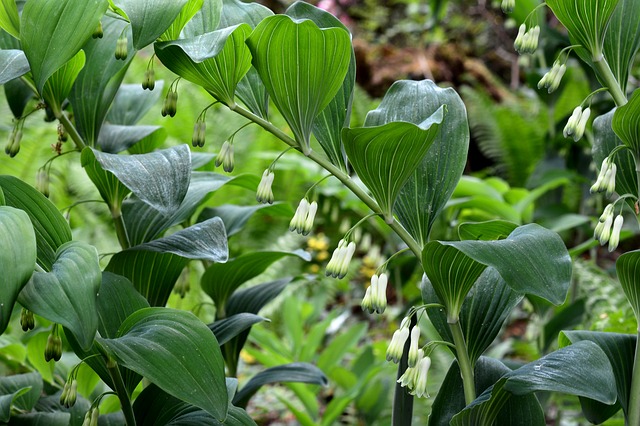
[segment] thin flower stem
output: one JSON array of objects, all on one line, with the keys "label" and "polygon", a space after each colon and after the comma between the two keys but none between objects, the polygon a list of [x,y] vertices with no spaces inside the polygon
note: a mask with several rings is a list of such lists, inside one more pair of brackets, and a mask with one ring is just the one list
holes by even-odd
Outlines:
[{"label": "thin flower stem", "polygon": [[469,358],[466,344],[460,322],[456,321],[455,323],[450,323],[449,325],[453,338],[456,349],[457,359],[462,378],[466,405],[468,405],[476,399],[475,383],[473,367]]}]

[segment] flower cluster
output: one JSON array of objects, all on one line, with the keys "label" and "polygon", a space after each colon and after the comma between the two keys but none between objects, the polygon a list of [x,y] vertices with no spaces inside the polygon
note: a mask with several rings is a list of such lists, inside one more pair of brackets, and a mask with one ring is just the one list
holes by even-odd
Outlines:
[{"label": "flower cluster", "polygon": [[534,53],[538,46],[538,42],[540,31],[540,27],[536,25],[528,29],[527,28],[526,24],[523,23],[519,28],[518,34],[514,42],[514,48],[519,54]]},{"label": "flower cluster", "polygon": [[263,173],[262,178],[258,186],[256,193],[256,200],[260,203],[267,204],[272,204],[274,200],[274,196],[272,190],[272,186],[274,178],[274,174],[267,168]]},{"label": "flower cluster", "polygon": [[99,413],[99,409],[97,406],[93,407],[93,405],[85,415],[84,420],[82,424],[82,426],[97,426],[98,424]]},{"label": "flower cluster", "polygon": [[23,307],[21,312],[20,319],[20,323],[22,328],[25,332],[29,330],[34,329],[35,325],[34,313],[24,308]]},{"label": "flower cluster", "polygon": [[[206,137],[206,123],[203,119],[199,119],[195,122],[192,137],[192,147],[203,147],[205,143]],[[216,164],[218,160],[216,157]]]},{"label": "flower cluster", "polygon": [[313,228],[313,224],[318,207],[315,201],[309,203],[307,199],[303,198],[300,202],[294,216],[290,222],[289,229],[292,232],[296,232],[305,236],[309,234]]},{"label": "flower cluster", "polygon": [[514,10],[515,6],[515,0],[502,0],[501,4],[501,8],[504,13],[510,13]]},{"label": "flower cluster", "polygon": [[234,152],[233,145],[229,141],[225,141],[222,146],[220,151],[215,160],[215,166],[218,167],[221,165],[223,166],[223,170],[228,173],[232,172],[234,168]]},{"label": "flower cluster", "polygon": [[598,240],[602,246],[608,242],[608,250],[611,252],[616,249],[619,243],[620,234],[624,220],[621,214],[617,215],[614,221],[614,208],[613,203],[606,206],[606,207],[602,215],[600,216],[599,221],[594,231],[594,238]]},{"label": "flower cluster", "polygon": [[124,30],[117,40],[116,44],[115,55],[116,60],[125,60],[128,55],[128,41],[126,33],[125,34]]},{"label": "flower cluster", "polygon": [[60,404],[67,408],[71,407],[75,404],[77,397],[77,381],[74,377],[73,379],[67,381],[64,386],[63,390],[60,397]]},{"label": "flower cluster", "polygon": [[[47,342],[45,348],[44,356],[46,361],[48,362],[53,359],[55,361],[59,361],[62,355],[62,343],[61,339],[56,332],[52,332],[48,337]],[[55,324],[53,328],[57,327]]]},{"label": "flower cluster", "polygon": [[396,381],[403,387],[407,387],[412,395],[419,397],[429,396],[427,390],[427,384],[428,372],[431,365],[431,359],[427,356],[425,356],[423,350],[419,348],[417,355],[416,366],[407,368],[402,376]]},{"label": "flower cluster", "polygon": [[381,275],[374,274],[371,278],[371,284],[366,290],[366,292],[361,304],[363,310],[370,314],[374,313],[381,314],[384,312],[387,306],[386,290],[388,282],[388,277],[386,273],[379,274]]},{"label": "flower cluster", "polygon": [[143,90],[150,90],[150,91],[154,90],[155,86],[155,72],[153,68],[148,68],[145,72],[143,81],[142,86]]},{"label": "flower cluster", "polygon": [[419,347],[420,328],[416,325],[409,332],[410,320],[407,316],[403,320],[400,327],[394,334],[391,342],[387,350],[386,357],[387,361],[392,361],[397,364],[402,356],[404,346],[408,338],[410,338],[410,346],[408,354],[408,367],[403,374],[397,381],[403,387],[407,387],[412,395],[420,397],[428,396],[427,389],[426,390],[428,373],[431,363],[431,359],[424,354],[424,350]]},{"label": "flower cluster", "polygon": [[563,131],[564,138],[568,138],[571,136],[576,142],[581,139],[584,134],[586,127],[590,114],[590,107],[583,110],[581,106],[577,106],[574,110],[565,127]]},{"label": "flower cluster", "polygon": [[348,271],[348,267],[355,251],[356,246],[354,242],[348,242],[343,239],[341,239],[338,244],[337,248],[335,249],[329,262],[326,267],[326,275],[332,277],[341,279],[345,277]]},{"label": "flower cluster", "polygon": [[617,167],[615,163],[608,157],[603,160],[600,171],[597,178],[595,183],[591,186],[590,191],[591,193],[602,192],[606,192],[606,196],[611,196],[615,190],[615,182]]},{"label": "flower cluster", "polygon": [[551,69],[543,76],[537,85],[538,89],[546,88],[549,94],[557,89],[566,71],[566,65],[563,63],[562,65],[557,59],[553,65]]},{"label": "flower cluster", "polygon": [[402,321],[399,329],[395,331],[393,335],[390,343],[386,353],[386,360],[398,363],[402,356],[404,345],[406,341],[409,337],[410,331],[409,332],[410,319],[406,316]]}]

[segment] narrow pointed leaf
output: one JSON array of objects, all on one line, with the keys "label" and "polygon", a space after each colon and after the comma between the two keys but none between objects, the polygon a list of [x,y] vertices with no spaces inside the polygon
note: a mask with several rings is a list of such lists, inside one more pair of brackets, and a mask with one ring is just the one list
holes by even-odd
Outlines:
[{"label": "narrow pointed leaf", "polygon": [[182,400],[200,407],[220,421],[224,421],[227,415],[228,403],[223,362],[218,343],[209,329],[191,313],[165,308],[147,308],[135,312],[123,323],[116,339],[100,339],[101,344],[124,366],[140,374],[168,393]]},{"label": "narrow pointed leaf", "polygon": [[18,9],[15,0],[1,0],[0,3],[2,7],[0,7],[0,28],[10,34],[17,39],[21,38],[20,37],[20,18],[18,13]]},{"label": "narrow pointed leaf", "polygon": [[155,44],[155,53],[165,66],[180,76],[205,88],[212,96],[228,105],[233,105],[236,86],[249,69],[251,65],[251,55],[245,43],[251,31],[251,27],[245,24],[226,28],[189,39],[185,39]]},{"label": "narrow pointed leaf", "polygon": [[152,43],[166,31],[177,17],[188,0],[114,0],[114,4],[125,12],[131,24],[133,39],[133,46],[137,51]]},{"label": "narrow pointed leaf", "polygon": [[137,124],[153,106],[157,104],[161,97],[163,91],[164,83],[163,79],[155,82],[155,88],[151,91],[142,89],[141,84],[125,84],[120,86],[114,99],[111,107],[105,119],[110,123],[117,125],[126,125],[131,126]]},{"label": "narrow pointed leaf", "polygon": [[636,318],[640,318],[640,250],[636,250],[625,253],[616,260],[616,271],[623,290],[635,314]]},{"label": "narrow pointed leaf", "polygon": [[483,240],[487,241],[503,239],[507,238],[517,227],[517,225],[511,222],[500,220],[494,220],[490,221],[477,223],[463,223],[458,228],[458,233],[461,240]]},{"label": "narrow pointed leaf", "polygon": [[36,237],[37,247],[37,262],[46,270],[50,270],[56,258],[56,250],[65,243],[71,241],[71,231],[67,222],[55,206],[37,190],[21,180],[12,176],[0,176],[0,188],[4,193],[6,205],[25,211],[31,220]]},{"label": "narrow pointed leaf", "polygon": [[443,109],[439,109],[434,114],[419,125],[405,122],[391,122],[377,127],[345,128],[342,133],[346,154],[353,168],[363,182],[369,189],[380,206],[386,221],[390,223],[393,219],[393,209],[397,198],[403,186],[421,163],[438,132],[438,126],[443,120]]},{"label": "narrow pointed leaf", "polygon": [[77,54],[66,63],[54,72],[47,80],[44,87],[42,95],[48,105],[54,112],[61,111],[61,106],[63,102],[68,96],[77,77],[85,65],[86,57],[84,51],[80,50]]},{"label": "narrow pointed leaf", "polygon": [[220,21],[223,5],[223,1],[219,0],[204,0],[202,7],[200,9],[195,15],[185,26],[182,32],[182,38],[191,38],[211,32],[217,29]]},{"label": "narrow pointed leaf", "polygon": [[225,344],[246,330],[250,328],[255,324],[269,320],[265,318],[251,313],[239,313],[216,321],[208,325],[221,346]]},{"label": "narrow pointed leaf", "polygon": [[27,283],[33,273],[36,263],[37,250],[35,233],[29,216],[24,211],[6,206],[0,206],[0,236],[4,249],[0,251],[0,270],[4,271],[2,289],[0,293],[0,335],[5,331],[11,317],[11,313],[19,293]]},{"label": "narrow pointed leaf", "polygon": [[271,98],[291,128],[304,153],[310,152],[310,138],[314,121],[317,115],[323,111],[339,91],[349,67],[351,56],[351,46],[349,34],[341,28],[331,28],[321,29],[310,20],[296,21],[284,15],[275,15],[262,21],[247,40],[253,59],[252,63],[258,72]]},{"label": "narrow pointed leaf", "polygon": [[76,242],[70,242],[63,245],[58,249],[56,261],[53,266],[51,273],[35,272],[29,282],[21,292],[18,299],[20,304],[36,314],[62,325],[73,333],[84,351],[90,348],[98,327],[98,319],[96,301],[101,282],[101,273],[96,249],[84,243]]},{"label": "narrow pointed leaf", "polygon": [[640,153],[640,90],[635,90],[628,103],[623,106],[617,108],[613,116],[612,125],[613,130],[626,146],[630,148],[631,152],[636,154]]},{"label": "narrow pointed leaf", "polygon": [[637,52],[640,47],[640,31],[635,23],[640,21],[640,3],[634,0],[619,0],[618,5],[612,15],[608,26],[604,43],[604,55],[623,92],[626,93],[626,89],[629,78],[629,73]]},{"label": "narrow pointed leaf", "polygon": [[250,379],[235,396],[233,400],[234,405],[241,407],[245,407],[249,400],[260,388],[266,384],[285,382],[309,383],[324,386],[328,385],[328,379],[320,369],[311,364],[305,363],[292,363],[270,368],[257,374]]},{"label": "narrow pointed leaf", "polygon": [[21,17],[21,31],[20,36],[22,47],[29,62],[36,87],[41,94],[46,81],[56,70],[75,56],[92,34],[108,6],[107,0],[62,0],[54,2],[46,0],[31,0],[25,4]]},{"label": "narrow pointed leaf", "polygon": [[0,85],[4,84],[25,74],[29,71],[29,64],[24,53],[19,50],[0,50]]}]

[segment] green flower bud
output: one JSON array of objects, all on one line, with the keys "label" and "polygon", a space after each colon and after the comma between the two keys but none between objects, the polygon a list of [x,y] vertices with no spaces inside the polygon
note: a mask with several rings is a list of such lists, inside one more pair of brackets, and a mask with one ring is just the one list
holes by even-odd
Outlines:
[{"label": "green flower bud", "polygon": [[[206,135],[206,122],[203,120],[198,120],[194,125],[194,129],[192,137],[192,145],[195,147],[203,147],[205,143]],[[216,162],[217,164],[218,159],[217,157]]]},{"label": "green flower bud", "polygon": [[609,241],[608,250],[609,252],[613,252],[617,247],[619,243],[621,229],[623,225],[623,215],[618,215],[615,219],[613,227]]},{"label": "green flower bud", "polygon": [[99,409],[98,407],[94,407],[92,412],[91,415],[89,426],[98,426]]},{"label": "green flower bud", "polygon": [[118,38],[116,43],[115,58],[119,60],[124,60],[127,58],[128,54],[128,40],[125,32],[123,32],[119,38]]},{"label": "green flower bud", "polygon": [[501,7],[502,11],[505,13],[511,13],[513,10],[515,6],[515,0],[502,0]]},{"label": "green flower bud", "polygon": [[272,186],[274,179],[274,174],[267,168],[263,173],[262,178],[258,186],[256,193],[256,200],[260,203],[267,204],[272,204],[274,200],[274,196],[272,190]]},{"label": "green flower bud", "polygon": [[150,90],[150,91],[154,90],[155,86],[155,72],[153,68],[148,68],[145,72],[144,79],[142,84],[142,88],[145,90]]},{"label": "green flower bud", "polygon": [[100,21],[92,34],[92,37],[95,39],[99,38],[103,38],[103,29],[102,22]]},{"label": "green flower bud", "polygon": [[53,359],[55,361],[59,361],[61,357],[62,353],[62,343],[60,337],[51,333],[48,337],[44,355],[47,362]]},{"label": "green flower bud", "polygon": [[64,385],[67,390],[67,394],[65,395],[65,399],[62,403],[67,409],[75,405],[77,398],[77,380],[73,379],[70,384],[68,382]]},{"label": "green flower bud", "polygon": [[49,198],[49,175],[46,170],[43,168],[38,170],[36,177],[36,189],[40,192],[46,197]]},{"label": "green flower bud", "polygon": [[170,89],[165,98],[163,103],[162,112],[163,117],[166,116],[174,117],[177,111],[177,102],[178,96],[176,92]]},{"label": "green flower bud", "polygon": [[35,323],[34,314],[30,311],[28,309],[22,308],[21,312],[20,321],[21,326],[24,332],[28,331],[29,330],[34,329],[35,325]]}]

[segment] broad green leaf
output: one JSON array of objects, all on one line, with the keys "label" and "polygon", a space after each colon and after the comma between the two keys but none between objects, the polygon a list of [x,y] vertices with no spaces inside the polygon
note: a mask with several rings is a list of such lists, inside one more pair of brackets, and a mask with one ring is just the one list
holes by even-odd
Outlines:
[{"label": "broad green leaf", "polygon": [[269,205],[260,204],[253,206],[240,206],[227,204],[216,207],[203,209],[198,218],[198,222],[213,217],[220,217],[224,222],[227,234],[229,237],[241,231],[252,216],[257,212],[267,213],[272,217],[277,216],[290,217],[293,213],[288,205],[280,203],[276,203]]},{"label": "broad green leaf", "polygon": [[619,0],[618,5],[612,15],[607,29],[604,44],[604,55],[623,92],[626,93],[626,89],[629,78],[629,73],[637,52],[640,47],[640,31],[635,23],[640,21],[640,3],[634,0]]},{"label": "broad green leaf", "polygon": [[8,422],[10,418],[11,414],[11,407],[13,403],[14,399],[23,395],[30,391],[31,387],[25,387],[17,390],[13,392],[9,393],[5,390],[0,390],[0,422]]},{"label": "broad green leaf", "polygon": [[[431,244],[444,245],[460,251],[466,256],[481,264],[494,267],[511,288],[520,293],[537,295],[555,304],[561,304],[566,298],[572,272],[571,259],[561,238],[555,233],[535,224],[529,224],[517,228],[506,239],[494,241],[431,242],[425,248],[425,253]],[[438,259],[423,255],[423,264],[427,262],[436,263]]]},{"label": "broad green leaf", "polygon": [[101,282],[101,273],[96,249],[84,243],[76,242],[70,242],[63,245],[58,249],[56,261],[53,265],[52,272],[35,272],[29,282],[21,292],[18,299],[21,305],[30,310],[36,314],[62,325],[71,331],[77,339],[83,350],[90,349],[98,327],[98,319],[96,301]]},{"label": "broad green leaf", "polygon": [[63,412],[32,412],[34,413],[19,414],[12,417],[11,424],[17,426],[68,426],[70,421],[70,414]]},{"label": "broad green leaf", "polygon": [[21,15],[20,36],[22,47],[29,62],[37,90],[42,94],[45,83],[52,74],[75,56],[92,34],[108,6],[107,0],[61,0],[53,2],[46,0],[30,0],[25,5]]},{"label": "broad green leaf", "polygon": [[458,228],[458,234],[461,240],[483,240],[487,241],[504,239],[516,229],[517,225],[511,222],[500,220],[493,220],[491,221],[476,223],[462,223]]},{"label": "broad green leaf", "polygon": [[37,250],[35,233],[30,218],[24,211],[6,206],[0,206],[0,236],[4,249],[0,251],[0,270],[4,271],[2,289],[0,293],[0,334],[4,333],[10,320],[14,305],[19,293],[29,280],[33,273],[36,263]]},{"label": "broad green leaf", "polygon": [[491,185],[488,179],[482,179],[475,177],[466,175],[461,177],[456,186],[452,196],[455,198],[460,198],[476,196],[482,196],[499,201],[504,201],[503,194],[511,188],[507,185],[506,187],[498,189],[495,185]]},{"label": "broad green leaf", "polygon": [[[313,133],[332,163],[347,171],[345,154],[342,144],[341,129],[349,125],[352,99],[355,83],[355,74],[356,61],[354,52],[351,48],[351,58],[346,76],[337,94],[329,104],[316,118],[313,125]],[[286,10],[286,14],[297,20],[309,19],[315,23],[321,28],[340,28],[348,32],[348,28],[338,19],[329,13],[321,9],[302,1],[297,1]]]},{"label": "broad green leaf", "polygon": [[[62,416],[59,423],[57,423],[57,417],[44,417],[40,420],[44,422],[50,419],[53,424],[62,424],[66,426],[81,426],[84,420],[84,416],[91,406],[91,402],[82,397],[80,390],[84,378],[79,373],[77,377],[78,383],[78,393],[75,405],[68,409],[60,403],[61,389],[52,395],[43,396],[38,401],[33,410],[35,412],[53,414],[68,414],[67,423],[62,423]],[[115,426],[115,425],[103,422],[106,416],[102,415],[100,418],[100,426]],[[23,423],[31,425],[38,424],[37,421],[32,422],[26,421]],[[124,424],[124,420],[120,424]],[[47,425],[50,423],[43,423]]]},{"label": "broad green leaf", "polygon": [[471,197],[450,199],[446,204],[446,208],[456,209],[460,211],[460,219],[466,221],[486,221],[500,219],[519,224],[522,224],[522,216],[514,207],[504,200],[496,200],[483,195],[477,195]]},{"label": "broad green leaf", "polygon": [[[561,347],[573,344],[585,340],[596,343],[604,352],[607,356],[613,369],[613,376],[615,380],[617,392],[617,402],[622,408],[626,417],[629,407],[629,398],[631,390],[631,382],[637,336],[615,333],[596,332],[577,330],[571,331],[563,331],[559,339]],[[588,418],[591,422],[599,424],[606,420],[618,410],[608,413],[606,408],[611,408],[601,406],[597,412],[592,412],[591,415],[597,417],[593,418]],[[581,397],[581,403],[584,409],[585,403],[585,399]],[[608,414],[607,418],[602,416],[603,413]],[[590,403],[596,403],[594,400]]]},{"label": "broad green leaf", "polygon": [[346,154],[353,168],[370,191],[382,210],[385,220],[390,224],[393,220],[393,209],[401,189],[421,163],[437,134],[439,126],[443,119],[444,113],[442,107],[419,125],[406,122],[393,122],[375,127],[347,128],[343,129],[342,134]]},{"label": "broad green leaf", "polygon": [[50,270],[56,258],[56,252],[60,246],[67,242],[71,241],[72,236],[68,223],[53,204],[37,190],[21,180],[12,176],[0,176],[0,187],[4,194],[6,204],[24,211],[29,215],[35,232],[37,245],[37,260],[40,266],[46,270]]},{"label": "broad green leaf", "polygon": [[5,97],[13,115],[16,119],[22,117],[24,111],[29,101],[33,99],[35,95],[28,85],[23,80],[18,78],[13,80],[7,81],[4,85]]},{"label": "broad green leaf", "polygon": [[0,3],[2,7],[0,7],[0,28],[10,34],[17,39],[21,38],[20,37],[20,18],[18,13],[18,9],[15,0],[1,0]]},{"label": "broad green leaf", "polygon": [[[617,108],[613,116],[612,127],[615,133],[630,150],[637,155],[640,154],[640,90],[635,90],[628,103],[623,106]],[[637,193],[635,191],[631,193]]]},{"label": "broad green leaf", "polygon": [[[114,54],[117,40],[128,25],[122,20],[106,16],[102,19],[103,31],[103,39],[97,39],[89,38],[82,48],[86,55],[86,62],[85,66],[78,76],[69,97],[70,102],[73,107],[75,125],[88,146],[96,146],[100,131],[108,111],[134,55],[130,54],[125,60],[117,60]],[[130,28],[126,28],[129,33],[128,42],[128,51],[132,51],[130,32]]]},{"label": "broad green leaf", "polygon": [[61,105],[68,96],[77,77],[85,65],[86,57],[84,51],[80,50],[77,54],[62,66],[55,71],[46,81],[43,89],[42,96],[49,107],[53,110],[54,114],[59,114],[62,109]]},{"label": "broad green leaf", "polygon": [[143,90],[140,84],[122,84],[119,88],[107,115],[106,119],[110,124],[131,126],[137,124],[154,105],[160,100],[163,91],[164,83],[163,79],[155,82],[155,87],[153,91]]},{"label": "broad green leaf", "polygon": [[29,64],[23,51],[17,50],[0,50],[0,85],[4,84],[25,74],[29,71]]},{"label": "broad green leaf", "polygon": [[465,167],[469,143],[469,127],[467,121],[466,109],[459,95],[451,88],[442,89],[429,79],[421,81],[399,81],[394,83],[385,95],[378,109],[368,112],[365,123],[366,126],[377,126],[394,121],[405,121],[418,125],[438,111],[442,105],[446,105],[446,116],[439,126],[439,130],[432,144],[420,164],[400,191],[394,210],[402,224],[422,246],[427,243],[430,230],[436,218],[450,197]]},{"label": "broad green leaf", "polygon": [[251,28],[255,28],[264,18],[275,15],[270,9],[258,3],[246,3],[239,0],[222,0],[222,13],[220,17],[220,21],[217,29],[221,29],[238,25],[244,23],[248,24]]},{"label": "broad green leaf", "polygon": [[118,333],[119,337],[112,339],[100,339],[100,343],[124,366],[140,374],[168,393],[182,400],[200,407],[220,421],[224,421],[227,415],[228,403],[222,356],[216,339],[209,329],[191,313],[165,308],[145,308],[134,313],[125,320]]},{"label": "broad green leaf", "polygon": [[[429,420],[429,426],[449,426],[452,417],[462,410],[465,406],[463,387],[460,370],[455,359],[450,367],[438,393],[435,398]],[[544,425],[544,413],[537,399],[534,395],[512,396],[496,415],[502,425],[521,426]],[[503,376],[512,371],[498,360],[481,356],[477,363],[474,376],[476,393],[481,394]]]},{"label": "broad green leaf", "polygon": [[19,410],[30,411],[35,405],[39,398],[43,388],[42,377],[37,373],[27,373],[8,376],[0,377],[0,421],[7,422],[11,416],[10,410],[12,405]]},{"label": "broad green leaf", "polygon": [[165,129],[159,126],[143,125],[136,126],[130,125],[122,125],[104,124],[101,129],[97,144],[103,152],[115,154],[129,149],[139,142],[148,140],[155,145],[160,145],[167,138],[167,133]]},{"label": "broad green leaf", "polygon": [[265,318],[251,313],[238,313],[216,321],[213,323],[209,324],[209,327],[216,337],[216,338],[221,346],[225,344],[246,330],[250,328],[255,324],[269,320]]},{"label": "broad green leaf", "polygon": [[204,0],[202,7],[200,9],[191,20],[187,23],[182,32],[182,38],[192,38],[207,33],[211,32],[217,29],[221,18],[221,13],[223,6],[223,1],[219,0]]},{"label": "broad green leaf", "polygon": [[342,85],[349,67],[351,56],[351,46],[349,34],[341,28],[331,28],[321,29],[310,20],[296,21],[284,15],[274,15],[263,20],[255,29],[247,41],[253,58],[252,62],[273,101],[291,128],[296,139],[305,155],[310,152],[310,137],[316,116],[327,107]]},{"label": "broad green leaf", "polygon": [[605,35],[609,21],[617,5],[619,0],[548,0],[547,4],[558,19],[567,29],[571,38],[575,40],[589,51],[593,60],[599,60],[602,58],[604,41]]},{"label": "broad green leaf", "polygon": [[132,28],[133,46],[137,51],[152,43],[164,33],[171,25],[178,16],[181,10],[188,0],[113,0],[114,4],[125,13],[128,18]]},{"label": "broad green leaf", "polygon": [[186,195],[191,175],[191,164],[190,151],[187,145],[181,145],[171,148],[146,154],[128,155],[118,155],[105,153],[92,149],[91,151],[102,168],[116,176],[120,182],[133,192],[137,197],[163,214],[169,215],[176,211]]},{"label": "broad green leaf", "polygon": [[251,28],[246,23],[226,28],[189,39],[183,39],[155,44],[155,53],[167,68],[184,78],[205,88],[212,96],[228,105],[234,105],[234,94],[238,83],[251,67],[251,55],[245,41],[251,32]]},{"label": "broad green leaf", "polygon": [[483,393],[471,404],[462,411],[453,417],[451,425],[458,426],[473,424],[491,424],[496,420],[500,410],[509,400],[513,395],[520,396],[540,391],[552,391],[591,398],[607,404],[613,404],[616,399],[615,383],[611,379],[613,373],[606,354],[594,342],[582,341],[568,347],[562,348],[505,375]]},{"label": "broad green leaf", "polygon": [[251,378],[233,398],[234,405],[245,408],[249,400],[263,385],[268,384],[284,382],[294,382],[307,383],[325,386],[328,384],[328,379],[320,369],[311,364],[305,363],[293,363],[274,367],[260,372]]},{"label": "broad green leaf", "polygon": [[640,318],[640,250],[626,252],[616,260],[616,269],[617,275],[623,290],[632,308],[637,319]]},{"label": "broad green leaf", "polygon": [[97,300],[97,308],[99,320],[98,328],[100,335],[106,338],[115,338],[118,330],[121,325],[128,316],[141,309],[149,307],[148,302],[136,291],[131,283],[127,278],[108,272],[102,272],[102,281]]},{"label": "broad green leaf", "polygon": [[103,169],[96,157],[95,152],[91,147],[85,147],[81,154],[81,164],[88,176],[97,188],[103,199],[114,211],[118,211],[124,199],[131,191],[122,183],[118,179],[114,174]]},{"label": "broad green leaf", "polygon": [[50,383],[54,383],[54,377],[55,361],[46,361],[43,355],[45,350],[50,331],[34,332],[27,342],[26,348],[27,350],[27,359],[29,363],[42,377],[42,379]]},{"label": "broad green leaf", "polygon": [[301,250],[291,252],[283,251],[268,251],[247,253],[225,263],[217,263],[212,265],[206,270],[201,279],[201,286],[204,292],[208,294],[213,300],[217,308],[217,317],[222,318],[225,316],[224,307],[229,298],[237,288],[250,279],[256,277],[267,269],[270,265],[286,256],[291,256],[298,257],[304,260],[310,260],[309,254]]},{"label": "broad green leaf", "polygon": [[188,0],[187,2],[171,25],[167,29],[159,38],[158,41],[168,41],[178,39],[182,30],[185,26],[203,6],[205,0]]}]

